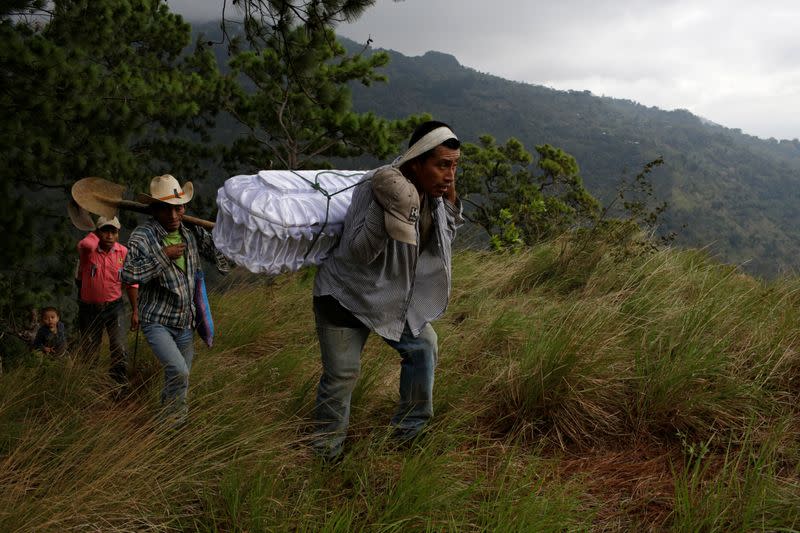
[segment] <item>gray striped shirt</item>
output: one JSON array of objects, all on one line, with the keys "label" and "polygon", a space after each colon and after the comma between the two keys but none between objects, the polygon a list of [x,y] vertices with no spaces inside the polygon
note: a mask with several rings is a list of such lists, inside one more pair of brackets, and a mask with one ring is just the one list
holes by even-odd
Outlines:
[{"label": "gray striped shirt", "polygon": [[[424,326],[444,313],[449,299],[451,280],[451,247],[457,228],[462,222],[460,201],[455,205],[440,198],[428,198],[432,209],[433,223],[432,236],[424,249],[394,240],[387,235],[384,224],[384,211],[372,194],[371,171],[354,190],[351,204],[347,212],[340,241],[329,258],[320,266],[315,279],[314,296],[330,295],[374,332],[387,339],[399,340],[406,323],[414,336],[418,335]],[[419,227],[416,234],[419,241]]]}]

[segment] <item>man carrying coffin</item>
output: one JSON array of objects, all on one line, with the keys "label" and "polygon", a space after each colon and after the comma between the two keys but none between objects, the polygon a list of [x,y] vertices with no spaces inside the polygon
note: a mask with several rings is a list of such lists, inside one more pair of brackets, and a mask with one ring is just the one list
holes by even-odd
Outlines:
[{"label": "man carrying coffin", "polygon": [[322,372],[317,393],[313,447],[320,456],[330,461],[341,454],[349,419],[351,395],[360,372],[360,355],[370,331],[375,332],[399,353],[401,366],[398,407],[391,421],[393,438],[402,443],[411,442],[433,416],[432,396],[437,353],[437,335],[430,323],[444,313],[449,299],[451,280],[451,246],[458,226],[462,223],[461,204],[456,195],[455,176],[460,154],[460,142],[448,126],[442,122],[430,121],[419,126],[412,135],[408,150],[391,164],[368,173],[355,189],[338,245],[318,270],[314,288],[314,308],[322,362]]}]

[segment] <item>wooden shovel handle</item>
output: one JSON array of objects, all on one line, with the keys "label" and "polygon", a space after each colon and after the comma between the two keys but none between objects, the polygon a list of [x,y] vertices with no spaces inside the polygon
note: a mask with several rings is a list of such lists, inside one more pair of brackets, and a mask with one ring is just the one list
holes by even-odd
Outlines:
[{"label": "wooden shovel handle", "polygon": [[[117,206],[121,209],[148,214],[150,213],[149,205],[133,201],[125,200],[119,200]],[[212,231],[216,223],[188,215],[183,215],[183,222],[202,227]]]}]

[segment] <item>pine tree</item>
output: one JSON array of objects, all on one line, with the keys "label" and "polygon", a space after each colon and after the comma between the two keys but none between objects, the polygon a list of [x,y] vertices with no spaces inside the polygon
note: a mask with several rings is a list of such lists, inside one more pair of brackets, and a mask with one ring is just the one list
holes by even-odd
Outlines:
[{"label": "pine tree", "polygon": [[193,54],[183,54],[190,41],[190,26],[178,15],[172,14],[163,0],[59,0],[47,2],[17,1],[0,9],[0,74],[3,88],[0,92],[0,222],[4,236],[0,248],[0,326],[4,335],[10,334],[23,307],[54,302],[71,291],[75,254],[75,234],[71,231],[65,208],[71,184],[84,176],[99,176],[139,188],[154,175],[168,170],[178,175],[190,172],[205,149],[185,140],[187,131],[200,140],[227,84],[218,74],[212,53],[198,48]]},{"label": "pine tree", "polygon": [[[368,153],[382,159],[397,150],[397,145],[421,119],[415,116],[405,121],[388,121],[370,113],[357,113],[352,110],[349,83],[356,82],[367,85],[386,79],[375,71],[388,62],[388,55],[382,52],[369,55],[348,53],[335,37],[334,28],[337,23],[358,17],[375,0],[340,0],[295,2],[283,0],[250,0],[232,3],[240,8],[244,39],[230,39],[230,66],[235,76],[246,79],[231,96],[226,108],[246,130],[248,134],[235,140],[228,154],[228,163],[239,171],[272,168],[323,168],[330,157],[353,157]],[[231,28],[231,21],[223,21],[227,28]]]}]

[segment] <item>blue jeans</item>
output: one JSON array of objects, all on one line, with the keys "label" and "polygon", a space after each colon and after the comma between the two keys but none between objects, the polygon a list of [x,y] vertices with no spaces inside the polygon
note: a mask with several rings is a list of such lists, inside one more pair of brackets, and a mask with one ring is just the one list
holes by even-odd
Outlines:
[{"label": "blue jeans", "polygon": [[[349,421],[351,396],[360,372],[360,356],[370,330],[364,326],[356,327],[335,325],[321,313],[315,309],[318,336],[321,350],[322,374],[318,388],[315,411],[316,430],[314,436],[313,446],[318,454],[331,458],[341,453]],[[401,369],[399,389],[399,405],[390,423],[394,428],[394,436],[403,440],[415,437],[433,416],[432,396],[437,355],[437,336],[431,325],[427,324],[416,338],[412,335],[407,325],[399,341],[383,339],[401,355]]]},{"label": "blue jeans", "polygon": [[193,328],[176,328],[154,323],[142,323],[141,328],[143,333],[153,352],[161,363],[164,369],[164,385],[161,395],[161,402],[167,415],[175,415],[181,419],[185,417],[187,411],[186,400],[189,378],[193,357]]}]

